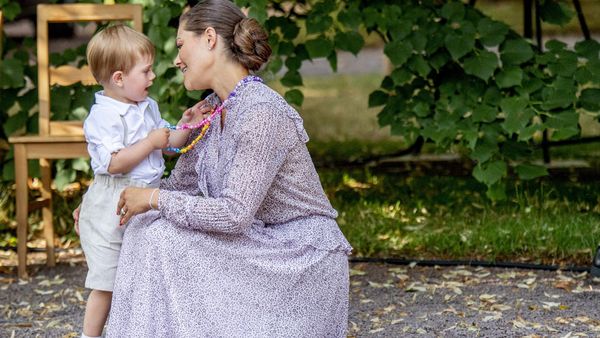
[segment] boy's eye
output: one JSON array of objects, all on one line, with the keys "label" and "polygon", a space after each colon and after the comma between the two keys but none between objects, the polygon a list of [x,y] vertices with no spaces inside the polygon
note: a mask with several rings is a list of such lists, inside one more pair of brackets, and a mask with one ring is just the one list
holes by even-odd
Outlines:
[{"label": "boy's eye", "polygon": [[183,44],[177,44],[176,47],[177,49],[181,49],[182,45]]}]

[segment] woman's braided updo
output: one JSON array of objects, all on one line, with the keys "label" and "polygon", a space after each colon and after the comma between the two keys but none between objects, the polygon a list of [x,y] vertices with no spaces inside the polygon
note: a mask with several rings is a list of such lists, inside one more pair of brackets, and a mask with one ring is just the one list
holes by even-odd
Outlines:
[{"label": "woman's braided updo", "polygon": [[271,48],[268,42],[268,34],[256,20],[252,18],[247,18],[237,6],[228,0],[202,0],[180,17],[180,22],[185,30],[193,32],[200,35],[209,27],[213,27],[218,35],[224,40],[225,48],[229,53],[231,58],[250,70],[255,71],[259,69],[263,64],[267,62],[271,54]]}]

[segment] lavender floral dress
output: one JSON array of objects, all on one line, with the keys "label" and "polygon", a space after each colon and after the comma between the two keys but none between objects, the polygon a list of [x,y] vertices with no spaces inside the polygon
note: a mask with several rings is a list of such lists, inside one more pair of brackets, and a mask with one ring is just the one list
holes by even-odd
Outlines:
[{"label": "lavender floral dress", "polygon": [[[305,144],[308,138],[299,115],[283,98],[262,83],[250,82],[239,87],[235,98],[225,106],[227,112],[224,130],[219,123],[214,123],[203,140],[191,151],[181,157],[170,177],[162,181],[157,211],[150,211],[132,219],[125,233],[116,279],[107,335],[117,337],[346,337],[349,281],[347,256],[352,250],[335,221],[337,214],[326,197]],[[216,95],[208,98],[218,104]]]}]

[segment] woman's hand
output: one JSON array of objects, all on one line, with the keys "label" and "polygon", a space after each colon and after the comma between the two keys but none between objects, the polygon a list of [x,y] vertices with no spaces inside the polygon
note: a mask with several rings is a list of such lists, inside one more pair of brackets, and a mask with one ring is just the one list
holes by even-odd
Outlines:
[{"label": "woman's hand", "polygon": [[151,196],[156,201],[158,197],[158,191],[152,196],[152,192],[155,188],[148,188],[126,187],[121,193],[116,212],[120,217],[120,224],[121,226],[125,224],[134,216],[150,210],[150,206],[149,201]]},{"label": "woman's hand", "polygon": [[75,231],[78,236],[80,235],[79,230],[79,217],[81,205],[80,205],[73,211],[72,215],[74,220],[74,223]]}]

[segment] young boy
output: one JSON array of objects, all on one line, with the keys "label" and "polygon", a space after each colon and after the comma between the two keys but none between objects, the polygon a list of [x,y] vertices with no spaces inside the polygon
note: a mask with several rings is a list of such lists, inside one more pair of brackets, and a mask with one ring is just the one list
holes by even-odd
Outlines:
[{"label": "young boy", "polygon": [[[161,150],[168,146],[181,147],[187,140],[190,130],[169,132],[164,121],[161,117],[157,103],[148,96],[148,90],[156,76],[153,72],[154,46],[146,36],[124,25],[115,25],[102,30],[93,37],[87,47],[87,60],[92,73],[103,89],[95,94],[95,103],[84,123],[84,130],[95,178],[84,198],[77,219],[81,243],[89,269],[85,284],[91,290],[86,306],[82,337],[96,337],[101,336],[110,308],[113,287],[124,228],[119,226],[119,217],[116,213],[118,199],[122,190],[127,186],[156,187],[164,171],[164,161]],[[202,114],[194,114],[192,109],[187,109],[179,123],[190,123],[192,119],[200,118]]]}]

